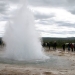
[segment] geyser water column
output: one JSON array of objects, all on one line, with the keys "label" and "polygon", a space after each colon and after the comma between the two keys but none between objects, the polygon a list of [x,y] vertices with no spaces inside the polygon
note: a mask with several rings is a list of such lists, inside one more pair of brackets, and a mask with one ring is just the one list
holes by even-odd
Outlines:
[{"label": "geyser water column", "polygon": [[31,12],[27,7],[26,3],[23,3],[27,1],[23,0],[21,8],[17,11],[14,17],[9,21],[8,26],[6,29],[5,35],[4,35],[3,39],[6,45],[4,55],[5,58],[16,60],[21,60],[25,61],[30,60],[47,59],[48,57],[43,53],[41,43],[39,38],[35,29],[34,22],[34,18]]}]

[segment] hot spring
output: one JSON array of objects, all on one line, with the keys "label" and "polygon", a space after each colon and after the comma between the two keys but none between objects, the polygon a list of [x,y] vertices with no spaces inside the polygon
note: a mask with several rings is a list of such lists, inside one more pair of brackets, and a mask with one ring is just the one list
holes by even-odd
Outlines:
[{"label": "hot spring", "polygon": [[[4,41],[6,45],[1,51],[1,47],[0,50],[0,71],[1,69],[3,73],[3,69],[4,67],[4,71],[5,73],[6,69],[10,70],[11,68],[12,70],[14,66],[15,67],[16,68],[15,71],[19,70],[20,67],[22,70],[22,67],[26,68],[26,66],[30,68],[33,67],[42,69],[46,70],[44,69],[59,71],[59,73],[61,74],[60,72],[62,72],[66,73],[73,70],[74,68],[75,70],[75,66],[71,66],[75,64],[75,61],[70,60],[65,58],[66,56],[65,57],[57,55],[56,55],[49,53],[49,55],[47,51],[47,53],[45,52],[44,54],[44,51],[41,45],[41,42],[39,37],[37,36],[39,36],[35,28],[34,17],[31,12],[28,8],[27,5],[26,0],[19,0],[21,1],[21,5],[19,9],[17,10],[12,18],[8,22],[6,26],[6,30],[5,34],[3,38],[3,42]],[[20,65],[19,68],[16,67],[15,66],[18,66],[16,65]],[[1,64],[5,65],[6,66],[2,66],[1,68]],[[13,65],[13,67],[10,67],[11,65],[12,63]],[[55,53],[57,53],[56,50]],[[11,71],[14,72],[13,70]],[[65,74],[68,75],[70,74]],[[48,72],[47,70],[46,72]],[[62,75],[64,75],[63,73]]]},{"label": "hot spring", "polygon": [[42,59],[41,60],[49,58],[43,53],[43,49],[41,45],[40,38],[39,39],[38,34],[36,30],[34,24],[35,26],[34,22],[34,18],[31,12],[28,8],[26,2],[26,0],[25,1],[23,0],[21,1],[21,5],[20,9],[18,9],[14,16],[12,17],[14,18],[11,18],[7,25],[5,34],[3,38],[3,42],[4,41],[6,45],[5,50],[3,56],[3,58],[11,59],[15,60],[24,61],[34,60],[38,60]]}]

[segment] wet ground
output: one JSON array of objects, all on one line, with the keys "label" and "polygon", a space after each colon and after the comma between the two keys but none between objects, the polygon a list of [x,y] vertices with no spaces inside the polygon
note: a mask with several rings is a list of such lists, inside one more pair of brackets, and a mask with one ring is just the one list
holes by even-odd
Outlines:
[{"label": "wet ground", "polygon": [[[48,57],[49,55],[50,59],[42,60],[43,61],[39,60],[33,61],[35,60],[29,61],[18,61],[6,59],[4,59],[0,57],[0,64],[4,64],[17,65],[15,66],[19,65],[17,66],[29,67],[40,68],[52,70],[56,71],[54,70],[58,71],[63,72],[63,75],[65,75],[64,72],[66,72],[70,71],[75,70],[75,61],[69,60],[63,57],[56,55],[54,55],[48,52],[49,53],[46,53]],[[72,74],[70,73],[70,75],[74,75]],[[2,54],[2,51],[1,52]]]},{"label": "wet ground", "polygon": [[[29,66],[40,67],[54,69],[69,69],[70,68],[71,69],[72,68],[71,64],[73,64],[73,61],[65,59],[59,56],[51,55],[49,55],[50,59],[42,60],[43,61],[38,60],[34,61],[21,61],[9,60],[11,59],[7,60],[9,59],[4,59],[0,58],[0,63],[2,63],[7,64],[5,63],[10,64],[22,65]],[[74,68],[75,68],[75,67],[74,66]]]}]

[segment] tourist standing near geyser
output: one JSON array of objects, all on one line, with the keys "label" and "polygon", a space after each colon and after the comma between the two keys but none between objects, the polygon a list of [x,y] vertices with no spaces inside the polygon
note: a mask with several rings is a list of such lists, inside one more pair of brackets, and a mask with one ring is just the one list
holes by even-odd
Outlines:
[{"label": "tourist standing near geyser", "polygon": [[18,8],[18,10],[15,14],[13,18],[9,20],[11,21],[8,22],[8,27],[6,27],[6,31],[4,36],[3,39],[6,45],[4,55],[4,57],[10,59],[18,60],[22,61],[21,60],[25,61],[30,60],[47,59],[48,57],[43,53],[41,43],[38,36],[37,37],[37,33],[35,29],[34,22],[34,18],[31,12],[27,7],[26,0],[20,0],[21,2],[21,6],[19,10]]}]

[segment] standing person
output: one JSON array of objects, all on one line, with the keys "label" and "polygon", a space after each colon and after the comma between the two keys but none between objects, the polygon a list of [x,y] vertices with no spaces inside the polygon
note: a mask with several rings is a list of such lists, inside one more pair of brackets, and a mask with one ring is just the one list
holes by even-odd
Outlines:
[{"label": "standing person", "polygon": [[50,51],[50,47],[51,45],[49,41],[48,44],[49,49]]},{"label": "standing person", "polygon": [[70,51],[70,42],[68,45],[68,51]]},{"label": "standing person", "polygon": [[75,51],[75,42],[74,44],[74,53]]},{"label": "standing person", "polygon": [[53,49],[56,50],[56,49],[57,44],[55,40],[53,44]]},{"label": "standing person", "polygon": [[65,43],[61,46],[63,46],[63,51],[65,51]]},{"label": "standing person", "polygon": [[2,39],[0,39],[0,47],[2,47]]},{"label": "standing person", "polygon": [[74,48],[73,44],[71,42],[71,49],[73,53],[73,48]]},{"label": "standing person", "polygon": [[42,46],[45,47],[45,42],[43,42]]}]

